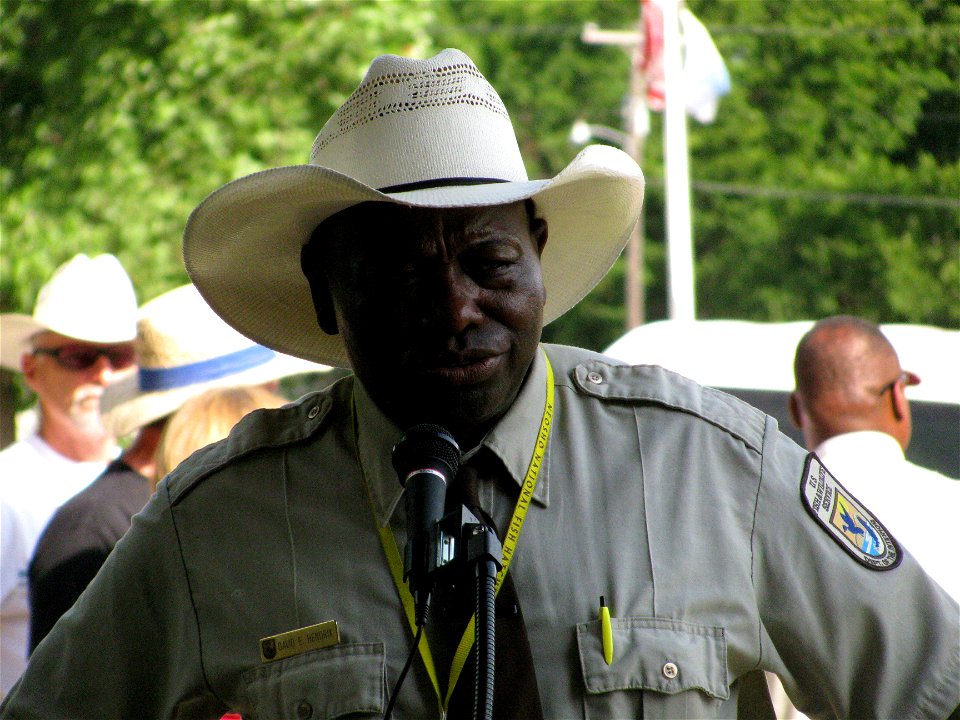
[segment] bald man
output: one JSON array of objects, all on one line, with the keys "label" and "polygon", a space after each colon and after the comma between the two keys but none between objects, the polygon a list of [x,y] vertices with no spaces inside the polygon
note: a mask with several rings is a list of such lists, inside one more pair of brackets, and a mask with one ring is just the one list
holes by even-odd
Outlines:
[{"label": "bald man", "polygon": [[854,496],[867,506],[936,581],[955,598],[960,598],[960,568],[952,549],[950,529],[960,515],[960,482],[906,461],[904,453],[910,441],[912,426],[910,408],[904,388],[921,382],[918,376],[901,368],[896,351],[876,324],[851,316],[835,316],[818,321],[801,340],[797,348],[794,364],[796,388],[789,398],[790,415],[795,425],[802,431],[807,446]]}]

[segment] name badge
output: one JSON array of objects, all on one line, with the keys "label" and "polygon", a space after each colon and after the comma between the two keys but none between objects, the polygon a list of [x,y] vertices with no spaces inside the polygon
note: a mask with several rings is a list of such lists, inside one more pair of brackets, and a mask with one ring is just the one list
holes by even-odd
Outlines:
[{"label": "name badge", "polygon": [[260,654],[262,662],[271,662],[314,650],[338,644],[340,640],[339,629],[336,621],[331,620],[307,627],[260,639]]}]

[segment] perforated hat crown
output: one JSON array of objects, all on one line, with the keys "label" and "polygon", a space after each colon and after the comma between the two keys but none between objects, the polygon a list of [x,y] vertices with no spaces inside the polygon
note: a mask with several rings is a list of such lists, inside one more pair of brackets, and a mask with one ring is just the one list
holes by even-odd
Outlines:
[{"label": "perforated hat crown", "polygon": [[[337,170],[368,186],[384,191],[423,184],[437,185],[464,182],[522,182],[528,179],[508,114],[499,96],[469,59],[457,51],[448,51],[429,60],[416,60],[390,55],[380,56],[372,64],[362,83],[324,126],[313,143],[310,164]],[[373,148],[390,148],[389,156],[369,151]]]}]

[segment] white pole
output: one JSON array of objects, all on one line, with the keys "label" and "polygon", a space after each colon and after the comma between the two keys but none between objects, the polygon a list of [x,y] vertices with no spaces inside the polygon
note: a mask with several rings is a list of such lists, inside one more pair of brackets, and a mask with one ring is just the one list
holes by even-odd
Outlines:
[{"label": "white pole", "polygon": [[662,0],[664,23],[664,79],[665,85],[664,140],[668,283],[668,315],[670,319],[693,320],[695,316],[695,303],[687,138],[686,129],[686,112],[679,17],[679,0]]}]

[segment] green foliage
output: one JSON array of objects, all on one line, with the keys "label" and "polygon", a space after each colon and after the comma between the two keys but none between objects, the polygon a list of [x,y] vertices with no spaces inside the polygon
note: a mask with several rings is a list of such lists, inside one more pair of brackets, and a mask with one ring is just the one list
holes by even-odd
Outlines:
[{"label": "green foliage", "polygon": [[[285,1],[5,0],[0,6],[0,310],[30,311],[38,289],[55,266],[77,252],[115,252],[129,270],[141,302],[185,281],[179,241],[188,214],[204,196],[229,180],[266,167],[305,162],[314,134],[356,85],[373,55],[385,52],[426,55],[444,46],[468,51],[499,91],[511,113],[531,178],[551,176],[578,151],[567,138],[575,118],[619,128],[630,70],[629,54],[620,48],[584,44],[580,36],[586,21],[610,29],[636,29],[637,2],[594,0]],[[935,0],[852,3],[847,0],[690,0],[690,7],[708,27],[727,62],[733,85],[713,125],[689,124],[698,316],[784,321],[846,311],[879,320],[958,326],[960,313],[960,6]],[[666,317],[662,118],[655,114],[642,165],[647,177],[645,276],[648,320]],[[546,329],[545,337],[600,349],[623,332],[623,268],[620,263],[580,307]]]},{"label": "green foliage", "polygon": [[204,196],[229,180],[267,167],[305,162],[315,133],[360,80],[373,52],[417,52],[428,42],[422,30],[431,6],[413,2],[243,2],[239,0],[151,2],[101,0],[5,1],[2,43],[2,164],[2,310],[31,308],[36,292],[55,266],[77,253],[114,252],[129,271],[141,302],[186,281],[180,254],[180,237],[188,214]]},{"label": "green foliage", "polygon": [[764,320],[813,318],[842,311],[886,322],[916,322],[956,327],[960,322],[960,73],[956,40],[960,32],[960,8],[948,4],[899,2],[865,3],[792,0],[788,2],[690,3],[712,30],[733,78],[733,91],[723,102],[715,125],[690,128],[692,176],[747,189],[743,192],[711,193],[694,188],[698,307],[700,317],[740,317]]}]

